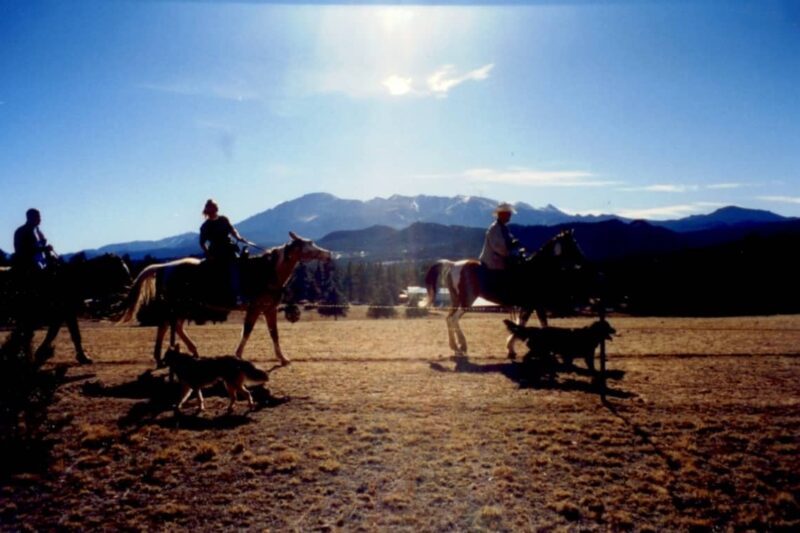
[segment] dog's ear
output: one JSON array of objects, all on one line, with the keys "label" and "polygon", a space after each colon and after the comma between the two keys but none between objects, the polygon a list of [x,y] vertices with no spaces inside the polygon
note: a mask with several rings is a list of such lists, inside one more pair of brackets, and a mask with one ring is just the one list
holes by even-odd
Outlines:
[{"label": "dog's ear", "polygon": [[503,321],[507,328],[512,334],[516,334],[519,332],[520,328],[519,326],[510,320],[506,319]]}]

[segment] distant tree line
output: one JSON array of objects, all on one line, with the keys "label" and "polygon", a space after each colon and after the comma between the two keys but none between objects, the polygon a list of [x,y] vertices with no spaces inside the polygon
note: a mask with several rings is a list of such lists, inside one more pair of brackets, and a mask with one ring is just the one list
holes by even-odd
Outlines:
[{"label": "distant tree line", "polygon": [[287,286],[284,297],[286,302],[312,302],[320,304],[320,313],[336,315],[335,308],[345,308],[350,304],[358,304],[378,306],[392,306],[400,304],[400,294],[409,286],[422,284],[426,265],[416,262],[400,262],[392,263],[347,261],[347,263],[332,261],[327,263],[315,262],[307,264],[298,264]]}]

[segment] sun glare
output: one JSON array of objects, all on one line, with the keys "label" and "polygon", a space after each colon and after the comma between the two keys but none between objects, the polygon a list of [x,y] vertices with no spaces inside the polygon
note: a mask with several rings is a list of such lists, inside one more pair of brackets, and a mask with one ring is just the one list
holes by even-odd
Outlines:
[{"label": "sun glare", "polygon": [[406,78],[395,75],[393,75],[383,81],[382,83],[388,90],[391,95],[398,96],[408,94],[411,90],[412,78]]},{"label": "sun glare", "polygon": [[384,30],[388,32],[392,32],[403,28],[411,22],[414,17],[414,11],[410,9],[398,7],[390,7],[379,10],[379,16]]}]

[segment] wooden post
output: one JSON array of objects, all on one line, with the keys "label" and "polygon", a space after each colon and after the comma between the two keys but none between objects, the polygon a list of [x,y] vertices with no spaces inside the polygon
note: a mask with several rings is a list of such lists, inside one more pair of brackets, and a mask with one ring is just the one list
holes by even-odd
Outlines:
[{"label": "wooden post", "polygon": [[[605,335],[600,342],[600,374],[601,400],[605,403],[606,397],[606,362]],[[599,317],[602,322],[606,321],[604,304],[600,300],[599,305]]]}]

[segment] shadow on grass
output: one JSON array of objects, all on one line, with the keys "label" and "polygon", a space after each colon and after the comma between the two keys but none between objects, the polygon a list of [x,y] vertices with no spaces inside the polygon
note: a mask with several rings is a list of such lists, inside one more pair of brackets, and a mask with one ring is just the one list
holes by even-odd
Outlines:
[{"label": "shadow on grass", "polygon": [[[552,390],[575,391],[600,395],[604,393],[606,397],[625,398],[633,398],[634,394],[621,390],[610,388],[607,384],[604,390],[595,373],[572,365],[566,368],[562,366],[554,367],[542,364],[536,361],[524,363],[516,362],[481,364],[474,363],[466,358],[457,358],[455,366],[452,370],[437,362],[430,363],[431,369],[441,372],[468,373],[498,373],[518,384],[520,388],[530,388]],[[621,380],[624,376],[624,371],[614,370],[606,370],[606,380]],[[559,377],[565,373],[575,374],[592,378],[590,381]]]},{"label": "shadow on grass", "polygon": [[[247,414],[225,413],[217,417],[209,418],[200,413],[195,414],[194,401],[189,401],[190,407],[185,407],[184,411],[176,412],[175,406],[180,394],[181,386],[177,381],[170,383],[166,374],[156,376],[151,369],[139,375],[135,380],[108,387],[97,381],[83,385],[83,393],[91,397],[105,397],[147,400],[133,405],[125,415],[118,422],[121,427],[155,424],[165,427],[179,427],[183,429],[228,429],[240,426],[251,421]],[[255,404],[251,410],[246,407],[246,399],[239,398],[233,409],[240,410],[247,409],[247,413],[278,406],[291,400],[273,396],[268,389],[262,385],[249,388]],[[228,400],[227,391],[221,382],[202,390],[204,397],[223,397]],[[157,419],[164,412],[174,412],[174,417],[166,419]]]}]

